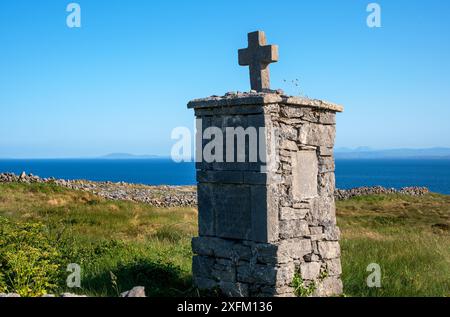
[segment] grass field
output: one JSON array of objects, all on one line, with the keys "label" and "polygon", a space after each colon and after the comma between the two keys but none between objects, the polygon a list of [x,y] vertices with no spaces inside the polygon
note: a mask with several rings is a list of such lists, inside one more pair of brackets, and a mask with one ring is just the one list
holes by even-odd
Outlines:
[{"label": "grass field", "polygon": [[[37,295],[47,292],[74,291],[65,289],[66,267],[68,263],[78,263],[82,268],[82,288],[76,292],[96,296],[114,296],[137,285],[145,285],[147,296],[188,296],[197,294],[191,287],[191,257],[190,240],[197,230],[197,212],[195,208],[181,208],[161,209],[138,203],[109,201],[85,192],[74,191],[47,184],[0,184],[0,261],[0,291],[9,291],[17,291],[26,296]],[[431,194],[421,198],[395,195],[362,197],[337,203],[339,225],[342,232],[342,256],[344,291],[346,296],[450,296],[450,196]],[[370,288],[366,287],[367,267],[371,263],[380,264],[382,275],[382,288]],[[29,277],[37,276],[43,282],[37,287]],[[45,254],[29,257],[22,248],[34,254]],[[47,269],[56,273],[45,275]],[[12,281],[11,276],[18,277]]]}]

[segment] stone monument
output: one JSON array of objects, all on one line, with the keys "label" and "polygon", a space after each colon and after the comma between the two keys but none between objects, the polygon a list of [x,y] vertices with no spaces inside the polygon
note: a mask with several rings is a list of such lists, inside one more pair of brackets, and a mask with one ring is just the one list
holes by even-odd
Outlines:
[{"label": "stone monument", "polygon": [[188,108],[194,109],[197,120],[197,163],[199,235],[191,240],[194,254],[192,266],[194,282],[199,289],[217,290],[227,296],[329,296],[342,294],[339,233],[336,223],[334,193],[335,183],[333,150],[335,135],[336,113],[344,110],[341,106],[324,101],[284,95],[282,91],[270,91],[268,64],[278,61],[278,46],[267,45],[264,33],[259,31],[248,34],[249,47],[239,51],[239,64],[250,66],[251,91],[247,93],[228,93],[224,96],[215,96],[189,101]]}]

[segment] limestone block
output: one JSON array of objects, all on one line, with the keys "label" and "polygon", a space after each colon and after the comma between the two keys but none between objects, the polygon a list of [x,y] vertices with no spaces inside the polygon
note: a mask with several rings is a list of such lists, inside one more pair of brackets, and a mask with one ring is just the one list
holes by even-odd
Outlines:
[{"label": "limestone block", "polygon": [[282,264],[278,267],[276,269],[277,272],[276,277],[276,286],[286,286],[291,284],[295,274],[295,266],[293,262],[289,262],[291,263]]},{"label": "limestone block", "polygon": [[324,231],[323,227],[319,226],[310,226],[310,233],[313,235],[322,234]]},{"label": "limestone block", "polygon": [[306,236],[310,234],[309,228],[308,226],[308,222],[304,220],[283,220],[285,221],[280,221],[280,238],[285,239],[296,238]]},{"label": "limestone block", "polygon": [[282,207],[280,213],[280,220],[292,220],[305,219],[306,216],[309,211],[309,209],[296,209],[288,207]]},{"label": "limestone block", "polygon": [[343,290],[343,288],[342,281],[337,277],[327,277],[322,281],[318,283],[316,290],[313,295],[315,296],[319,296],[323,297],[328,296],[336,296],[342,294]]},{"label": "limestone block", "polygon": [[319,277],[321,266],[322,265],[318,262],[310,262],[308,263],[302,263],[300,266],[300,270],[301,276],[303,280],[314,280]]},{"label": "limestone block", "polygon": [[341,260],[338,258],[334,259],[328,260],[326,262],[328,275],[331,276],[337,276],[342,274]]},{"label": "limestone block", "polygon": [[[331,156],[319,156],[319,173],[327,173],[336,171],[335,170],[335,162],[333,157]],[[334,173],[329,173],[332,174],[334,175]]]},{"label": "limestone block", "polygon": [[335,175],[332,171],[328,173],[321,173],[319,174],[318,183],[318,192],[320,196],[334,196],[335,186]]},{"label": "limestone block", "polygon": [[321,111],[319,114],[319,122],[323,124],[330,125],[335,125],[336,123],[336,114],[333,112],[329,112]]},{"label": "limestone block", "polygon": [[236,280],[236,269],[230,260],[230,262],[228,265],[224,265],[216,263],[213,267],[211,273],[212,277],[216,280],[220,282],[227,282],[234,283]]},{"label": "limestone block", "polygon": [[335,126],[331,125],[325,125],[307,122],[301,125],[299,129],[299,137],[298,139],[301,144],[306,145],[333,147],[335,138]]},{"label": "limestone block", "polygon": [[261,288],[261,292],[263,296],[272,297],[295,297],[294,292],[294,288],[290,286],[265,286]]},{"label": "limestone block", "polygon": [[205,278],[194,275],[193,280],[194,285],[199,289],[202,290],[210,290],[215,288],[218,287],[218,282],[212,279]]},{"label": "limestone block", "polygon": [[300,151],[293,154],[292,159],[292,173],[293,177],[292,184],[293,198],[297,200],[301,200],[317,196],[318,173],[318,161],[316,152],[312,151]]},{"label": "limestone block", "polygon": [[254,185],[256,186],[251,186],[251,216],[252,222],[250,227],[251,229],[251,239],[247,239],[258,242],[270,242],[278,240],[279,228],[277,195],[276,186],[273,185],[263,186]]},{"label": "limestone block", "polygon": [[280,135],[282,139],[297,141],[298,137],[298,131],[294,126],[281,123],[280,126]]},{"label": "limestone block", "polygon": [[236,282],[221,282],[219,287],[223,295],[227,296],[228,297],[248,297],[249,295],[249,289],[248,284]]},{"label": "limestone block", "polygon": [[244,177],[243,172],[239,171],[197,171],[197,181],[201,183],[212,183],[235,184],[242,184],[244,181]]},{"label": "limestone block", "polygon": [[305,109],[300,107],[286,106],[281,106],[280,109],[280,113],[283,117],[290,118],[300,118],[304,116]]},{"label": "limestone block", "polygon": [[286,263],[295,260],[302,259],[304,255],[310,253],[312,249],[311,245],[311,241],[308,239],[291,239],[282,241],[277,245],[258,245],[256,248],[256,252],[258,261],[265,263]]},{"label": "limestone block", "polygon": [[192,260],[192,269],[193,275],[200,277],[207,278],[211,278],[212,276],[212,269],[215,262],[214,258],[203,256],[194,256]]},{"label": "limestone block", "polygon": [[334,226],[326,226],[328,227],[324,227],[324,235],[325,233],[324,239],[330,241],[339,241],[340,239],[340,230],[338,227]]},{"label": "limestone block", "polygon": [[319,225],[324,226],[335,226],[336,224],[335,207],[334,196],[322,196],[322,197],[315,199],[312,203],[311,209],[309,214],[307,215],[307,219],[310,224],[311,225],[315,226]]},{"label": "limestone block", "polygon": [[318,111],[310,108],[305,108],[304,107],[303,112],[302,120],[315,123],[319,122],[320,114]]},{"label": "limestone block", "polygon": [[298,147],[295,141],[290,141],[292,140],[283,139],[285,140],[282,140],[280,145],[280,149],[292,151],[297,151],[298,149]]},{"label": "limestone block", "polygon": [[340,247],[338,242],[334,241],[319,241],[318,244],[318,249],[319,253],[323,259],[332,259],[340,257]]},{"label": "limestone block", "polygon": [[215,223],[216,235],[221,238],[242,239],[246,240],[251,239],[251,233],[252,224],[250,199],[251,195],[249,186],[237,185],[221,185],[214,187],[214,197]]},{"label": "limestone block", "polygon": [[237,269],[237,278],[239,282],[250,283],[255,284],[276,285],[276,280],[277,272],[276,268],[272,265],[254,264],[252,265],[248,263],[241,263]]},{"label": "limestone block", "polygon": [[200,183],[197,187],[198,205],[198,217],[199,235],[206,236],[214,236],[216,232],[215,231],[215,223],[214,202],[213,187],[209,184],[204,184]]},{"label": "limestone block", "polygon": [[333,149],[332,147],[320,146],[319,149],[319,155],[322,156],[326,157],[327,156],[333,156]]},{"label": "limestone block", "polygon": [[306,201],[304,202],[294,202],[293,204],[293,208],[298,209],[310,209],[311,205],[311,202],[310,201]]},{"label": "limestone block", "polygon": [[228,259],[235,261],[240,259],[245,260],[249,260],[251,256],[251,251],[250,247],[239,243],[236,243],[232,240],[228,240],[219,238],[209,237],[196,237],[192,239],[192,249],[195,254],[219,258]]}]

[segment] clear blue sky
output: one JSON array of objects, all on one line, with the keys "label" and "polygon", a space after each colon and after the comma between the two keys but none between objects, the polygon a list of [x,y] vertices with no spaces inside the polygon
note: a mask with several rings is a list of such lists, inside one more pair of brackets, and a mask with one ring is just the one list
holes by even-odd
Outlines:
[{"label": "clear blue sky", "polygon": [[66,26],[66,5],[73,1],[53,0],[28,1],[22,0],[1,0],[0,9],[0,157],[68,157],[95,156],[113,152],[168,155],[173,142],[169,137],[173,128],[179,126],[193,127],[193,111],[185,108],[189,99],[239,90],[249,90],[248,69],[237,64],[237,49],[246,47],[246,32],[260,29],[265,31],[269,42],[280,46],[280,62],[271,66],[272,88],[283,88],[287,93],[298,94],[298,88],[283,81],[299,78],[302,93],[310,97],[328,100],[345,106],[345,113],[338,115],[337,147],[369,146],[376,148],[450,146],[450,0],[414,0],[376,1],[382,6],[382,28],[371,29],[366,26],[366,5],[373,1],[351,0],[290,1],[232,0],[152,1],[130,0],[78,0],[82,10],[82,28],[73,30]]}]

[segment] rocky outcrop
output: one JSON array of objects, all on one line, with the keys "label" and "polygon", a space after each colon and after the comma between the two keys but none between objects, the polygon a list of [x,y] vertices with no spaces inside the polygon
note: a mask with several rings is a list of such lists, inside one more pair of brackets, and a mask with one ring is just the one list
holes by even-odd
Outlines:
[{"label": "rocky outcrop", "polygon": [[43,183],[54,184],[71,189],[90,192],[106,199],[117,200],[125,200],[145,203],[157,207],[185,207],[196,206],[197,200],[196,192],[194,186],[152,186],[126,183],[122,182],[117,183],[109,182],[96,182],[84,180],[67,180],[51,178],[41,178],[32,174],[23,173],[19,176],[11,173],[0,174],[0,183],[11,183],[15,182],[32,184],[33,183]]},{"label": "rocky outcrop", "polygon": [[[195,207],[197,204],[196,186],[153,186],[132,184],[121,182],[117,183],[109,182],[97,182],[82,180],[67,180],[51,178],[44,178],[23,172],[20,176],[12,173],[0,173],[0,183],[12,183],[16,182],[27,183],[45,183],[54,184],[76,190],[80,190],[90,192],[106,199],[117,200],[125,200],[145,203],[157,207]],[[422,196],[430,193],[429,189],[425,187],[407,187],[400,189],[386,188],[379,186],[373,187],[363,187],[345,190],[336,188],[335,195],[336,200],[344,200],[359,196],[389,194],[401,194],[413,196]]]},{"label": "rocky outcrop", "polygon": [[[146,297],[145,292],[145,288],[142,286],[137,286],[126,292],[121,293],[120,297]],[[59,297],[66,298],[85,297],[89,297],[85,295],[80,295],[72,293],[67,293],[67,292],[59,295],[51,294],[46,294],[40,297]],[[19,294],[15,293],[0,293],[0,298],[14,298],[21,297]]]},{"label": "rocky outcrop", "polygon": [[393,188],[387,188],[379,186],[372,187],[363,187],[345,190],[340,189],[336,189],[335,194],[335,198],[338,200],[346,200],[354,197],[372,195],[400,194],[412,196],[422,196],[430,193],[429,189],[425,187],[405,187],[398,190]]}]

